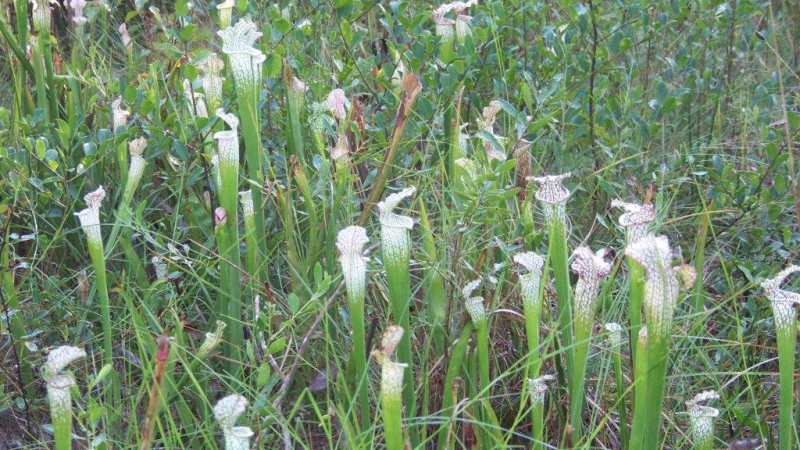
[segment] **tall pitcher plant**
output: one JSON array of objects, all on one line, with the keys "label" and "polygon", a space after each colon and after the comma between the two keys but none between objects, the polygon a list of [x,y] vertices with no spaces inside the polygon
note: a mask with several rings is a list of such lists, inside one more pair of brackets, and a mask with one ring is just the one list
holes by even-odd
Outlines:
[{"label": "tall pitcher plant", "polygon": [[[111,103],[112,117],[112,128],[115,135],[123,133],[126,128],[129,116],[131,115],[130,111],[123,109],[122,98],[118,97]],[[120,179],[129,179],[127,164],[126,142],[122,141],[116,148],[118,166],[120,173]]]},{"label": "tall pitcher plant", "polygon": [[[413,365],[410,336],[410,306],[411,301],[410,280],[410,231],[414,224],[412,218],[394,213],[394,209],[405,199],[411,197],[417,190],[413,187],[409,187],[387,197],[377,205],[379,213],[379,220],[381,225],[382,257],[386,273],[393,318],[404,331],[398,346],[398,359],[400,363]],[[410,377],[403,382],[403,392],[406,407],[411,415],[416,411],[414,388]]]},{"label": "tall pitcher plant", "polygon": [[221,281],[222,293],[217,312],[218,316],[227,322],[230,337],[225,346],[225,354],[229,359],[232,373],[238,369],[239,354],[242,344],[241,304],[240,277],[239,267],[240,263],[238,213],[239,142],[237,129],[240,121],[232,114],[226,113],[221,109],[217,109],[216,115],[228,125],[231,129],[217,132],[214,136],[218,143],[218,153],[215,161],[221,209],[217,211],[218,233],[218,245],[220,253]]},{"label": "tall pitcher plant", "polygon": [[233,394],[219,400],[213,409],[215,418],[222,429],[226,450],[250,450],[250,440],[254,433],[249,427],[243,426],[236,426],[237,419],[245,412],[247,405],[247,401],[242,395]]},{"label": "tall pitcher plant", "polygon": [[[360,381],[366,379],[366,350],[364,312],[364,306],[366,291],[366,263],[369,259],[363,255],[363,248],[369,241],[365,229],[359,226],[349,226],[338,233],[336,245],[340,253],[340,260],[350,308],[351,325],[353,336],[353,344],[352,359],[355,370],[355,378]],[[365,386],[358,382],[357,395],[360,411],[362,426],[367,426],[370,422],[368,392]]]},{"label": "tall pitcher plant", "polygon": [[224,79],[219,75],[224,67],[224,62],[220,59],[216,53],[212,53],[199,65],[203,72],[202,83],[208,109],[214,111],[220,106],[222,99],[222,87]]},{"label": "tall pitcher plant", "polygon": [[534,252],[523,252],[513,256],[514,262],[525,268],[526,272],[519,275],[519,280],[523,310],[525,318],[529,358],[529,376],[534,377],[538,376],[540,363],[538,351],[539,343],[539,325],[541,314],[543,296],[542,283],[543,270],[545,262],[544,258]]},{"label": "tall pitcher plant", "polygon": [[[222,50],[229,58],[229,67],[234,79],[239,117],[242,127],[244,137],[249,178],[256,183],[257,188],[252,190],[258,252],[258,260],[266,261],[266,227],[263,206],[263,194],[262,189],[265,180],[262,168],[262,148],[260,130],[260,117],[258,105],[262,78],[262,67],[266,57],[254,44],[262,35],[255,24],[248,18],[238,19],[236,24],[223,29],[216,33],[223,39]],[[260,282],[266,280],[266,271],[262,269],[259,275]]]},{"label": "tall pitcher plant", "polygon": [[472,295],[481,283],[480,279],[467,283],[461,291],[465,301],[465,308],[471,319],[475,327],[477,338],[477,351],[479,366],[481,389],[488,392],[487,390],[491,382],[489,362],[489,337],[488,333],[489,319],[486,309],[484,297]]},{"label": "tall pitcher plant", "polygon": [[795,428],[797,424],[793,423],[794,380],[795,360],[795,348],[797,337],[797,315],[793,305],[800,304],[800,294],[784,290],[781,286],[789,275],[800,272],[800,266],[793,265],[778,273],[774,278],[765,280],[761,284],[772,308],[777,336],[779,367],[780,391],[780,412],[779,416],[780,442],[780,450],[787,450],[792,448],[792,441]]},{"label": "tall pitcher plant", "polygon": [[403,434],[402,418],[403,414],[403,398],[404,374],[409,365],[393,361],[391,356],[395,349],[402,341],[405,332],[400,326],[388,326],[384,333],[382,341],[382,349],[373,351],[372,354],[380,365],[382,370],[381,379],[381,402],[386,448],[390,450],[404,450],[406,446],[406,441]]},{"label": "tall pitcher plant", "polygon": [[223,30],[229,27],[231,23],[232,19],[232,11],[236,4],[236,0],[225,0],[225,1],[217,5],[219,25],[219,29]]},{"label": "tall pitcher plant", "polygon": [[545,400],[545,396],[548,389],[548,383],[555,378],[551,375],[544,375],[536,378],[528,378],[528,389],[532,408],[535,419],[534,425],[533,446],[533,450],[539,450],[544,448],[545,431],[543,425],[543,415]]},{"label": "tall pitcher plant", "polygon": [[529,178],[540,186],[535,193],[535,198],[541,202],[549,235],[549,257],[554,276],[558,305],[559,332],[566,357],[568,378],[572,376],[573,356],[573,341],[571,329],[572,309],[572,302],[569,277],[568,252],[568,245],[567,240],[568,226],[566,212],[566,203],[570,196],[570,192],[561,182],[572,175],[568,172],[560,175],[548,175]]},{"label": "tall pitcher plant", "polygon": [[575,316],[573,320],[573,335],[575,344],[573,373],[572,378],[571,421],[574,442],[580,434],[583,415],[584,381],[590,341],[593,327],[595,306],[600,289],[600,281],[609,275],[611,270],[611,264],[605,261],[605,248],[594,253],[588,247],[581,247],[576,249],[573,256],[572,270],[579,275],[574,294],[574,306]]},{"label": "tall pitcher plant", "polygon": [[[695,273],[693,267],[686,265],[672,267],[673,252],[666,237],[649,234],[626,247],[625,254],[643,266],[646,275],[643,291],[643,300],[647,330],[647,353],[637,355],[636,364],[644,367],[635,367],[636,373],[646,374],[646,399],[645,411],[635,410],[635,415],[632,434],[643,436],[644,448],[657,448],[660,431],[660,422],[667,371],[668,355],[671,344],[671,332],[674,313],[681,287],[687,288],[694,283]],[[639,390],[636,395],[639,406]]]},{"label": "tall pitcher plant", "polygon": [[[90,257],[94,267],[97,285],[97,291],[100,302],[100,310],[103,335],[103,360],[105,365],[113,366],[113,342],[110,299],[109,299],[104,247],[100,223],[100,208],[106,195],[105,191],[102,186],[96,190],[87,194],[84,198],[87,208],[76,214],[85,233]],[[119,402],[119,383],[117,378],[113,376],[111,396],[109,396],[111,406],[114,407]]]},{"label": "tall pitcher plant", "polygon": [[[656,215],[653,205],[649,204],[640,205],[632,203],[627,203],[615,198],[611,203],[611,207],[623,209],[624,213],[620,215],[618,222],[624,229],[626,233],[626,243],[630,244],[646,236]],[[628,268],[629,308],[631,353],[635,358],[636,352],[636,345],[638,333],[642,323],[643,282],[644,268],[634,259],[628,256],[627,261]]]},{"label": "tall pitcher plant", "polygon": [[[545,261],[541,256],[533,252],[525,252],[514,255],[514,262],[525,268],[526,272],[519,275],[519,279],[528,346],[528,376],[532,379],[538,378],[541,365],[541,361],[539,353],[539,332],[543,295],[543,289],[542,278]],[[542,440],[544,428],[543,419],[543,398],[541,402],[532,401],[532,424],[534,443],[534,448],[538,449]]]},{"label": "tall pitcher plant", "polygon": [[256,272],[258,267],[257,248],[257,242],[254,207],[253,200],[253,189],[249,189],[238,193],[242,212],[244,227],[244,232],[246,244],[246,267],[249,275],[255,279]]}]

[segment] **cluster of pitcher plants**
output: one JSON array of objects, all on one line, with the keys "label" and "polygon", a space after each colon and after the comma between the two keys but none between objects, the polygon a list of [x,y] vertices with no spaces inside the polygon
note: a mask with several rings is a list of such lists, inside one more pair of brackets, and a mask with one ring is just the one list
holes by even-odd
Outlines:
[{"label": "cluster of pitcher plants", "polygon": [[[236,1],[218,5],[219,54],[206,51],[197,79],[183,81],[184,114],[204,125],[206,141],[197,151],[209,182],[198,202],[210,211],[212,256],[205,274],[213,300],[196,346],[183,329],[166,327],[108,282],[112,254],[135,263],[134,284],[147,301],[162,305],[177,292],[174,271],[194,270],[179,248],[143,255],[137,240],[157,244],[135,220],[140,186],[154,171],[155,146],[134,122],[137,114],[127,111],[136,98],[113,97],[105,117],[94,120],[111,124],[110,152],[122,178],[114,187],[98,183],[97,167],[76,167],[75,176],[87,176],[82,192],[85,209],[76,213],[73,228],[82,230],[92,267],[87,268],[101,323],[99,343],[68,342],[51,350],[37,376],[23,338],[16,342],[21,386],[35,386],[38,375],[46,384],[52,440],[57,450],[70,450],[86,429],[101,428],[105,440],[135,443],[140,449],[175,447],[189,429],[172,426],[162,417],[173,414],[192,420],[193,404],[218,423],[218,434],[194,437],[194,448],[210,448],[220,441],[227,450],[294,446],[287,418],[297,411],[285,400],[316,395],[294,382],[313,339],[330,327],[344,328],[345,350],[336,361],[317,360],[316,371],[341,407],[314,412],[348,448],[367,448],[377,442],[392,450],[411,448],[508,448],[523,442],[534,449],[592,447],[600,429],[587,404],[602,401],[586,385],[592,375],[590,360],[605,361],[612,368],[613,392],[602,420],[617,422],[619,449],[660,449],[666,420],[663,409],[674,333],[683,328],[675,315],[688,290],[703,284],[702,266],[680,263],[680,251],[657,227],[670,213],[640,199],[615,200],[606,206],[616,220],[617,240],[608,248],[596,248],[573,232],[570,219],[572,174],[547,175],[531,166],[535,143],[495,135],[496,121],[509,108],[501,101],[489,101],[474,124],[461,122],[460,95],[449,118],[448,183],[466,192],[516,187],[506,201],[516,205],[517,220],[532,224],[522,232],[542,238],[506,242],[492,259],[502,272],[460,262],[459,249],[439,249],[425,190],[392,174],[407,120],[424,85],[398,58],[389,87],[398,98],[397,114],[381,167],[369,176],[369,193],[361,198],[363,159],[353,141],[361,123],[357,99],[334,87],[323,101],[307,105],[310,89],[284,64],[280,76],[285,92],[287,158],[281,167],[264,156],[261,109],[265,55],[258,45],[261,25],[233,13]],[[31,57],[20,63],[18,81],[33,75],[35,100],[20,93],[18,114],[24,115],[25,104],[58,116],[62,99],[79,94],[75,77],[58,75],[50,47],[51,2],[36,0],[32,4],[34,34],[18,28],[16,48],[29,48]],[[797,448],[794,405],[797,294],[784,289],[783,282],[800,268],[793,265],[761,283],[762,297],[773,309],[779,361],[780,405],[777,439],[781,450]],[[715,433],[717,391],[684,392],[688,446],[704,450],[722,446]],[[433,11],[431,27],[439,38],[439,58],[449,61],[471,37],[470,1],[446,4]],[[115,329],[126,328],[153,353],[142,362],[140,408],[123,408],[132,376],[119,368],[125,359],[115,341]],[[274,359],[287,345],[278,328],[274,294],[296,315],[318,313],[314,322],[304,324],[294,352],[279,363]],[[510,316],[524,324],[524,341],[516,342],[518,358],[502,367],[493,349],[499,324]],[[329,204],[319,207],[310,171],[325,166]],[[608,305],[613,297],[625,305],[618,323],[599,323],[595,313]],[[82,1],[70,0],[76,34],[83,36]],[[12,274],[4,280],[9,309],[19,310]],[[498,413],[498,402],[511,400],[519,404],[512,421]],[[24,337],[26,325],[15,314],[8,323],[13,336]],[[270,221],[279,221],[284,235],[277,248],[270,236]],[[118,32],[131,60],[134,44],[123,25]],[[456,260],[457,273],[446,273],[440,259]],[[514,302],[498,305],[498,292],[511,292]],[[287,283],[276,274],[285,254]],[[260,396],[239,386],[256,382]],[[32,389],[25,391],[27,402],[39,394]],[[102,404],[103,415],[86,414]],[[359,197],[360,209],[344,200]],[[3,20],[4,35],[14,34]]]}]

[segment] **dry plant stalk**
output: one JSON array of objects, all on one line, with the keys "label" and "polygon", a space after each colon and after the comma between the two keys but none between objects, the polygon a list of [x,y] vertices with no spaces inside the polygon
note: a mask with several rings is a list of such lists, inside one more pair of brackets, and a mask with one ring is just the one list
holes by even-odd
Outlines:
[{"label": "dry plant stalk", "polygon": [[143,429],[140,450],[149,450],[151,447],[157,418],[161,404],[161,397],[164,381],[169,350],[169,338],[165,330],[157,340],[158,346],[154,370],[154,376],[151,388],[146,412],[143,424]]},{"label": "dry plant stalk", "polygon": [[389,148],[385,154],[378,173],[373,184],[368,200],[365,205],[358,222],[359,225],[363,225],[370,212],[382,194],[396,155],[405,127],[407,123],[408,115],[411,110],[422,87],[416,75],[407,72],[403,77],[401,84],[403,91],[400,105],[397,112],[394,129]]}]

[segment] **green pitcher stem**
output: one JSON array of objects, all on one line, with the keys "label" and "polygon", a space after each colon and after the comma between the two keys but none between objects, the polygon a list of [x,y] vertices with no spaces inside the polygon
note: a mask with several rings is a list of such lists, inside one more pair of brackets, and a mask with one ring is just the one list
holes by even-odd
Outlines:
[{"label": "green pitcher stem", "polygon": [[627,262],[629,270],[628,288],[630,297],[629,302],[630,338],[631,354],[634,358],[633,364],[636,365],[636,357],[638,354],[636,350],[638,334],[642,324],[642,310],[644,291],[644,268],[632,258],[628,257]]},{"label": "green pitcher stem", "polygon": [[[236,265],[239,260],[238,237],[238,229],[231,231],[230,222],[235,223],[235,218],[228,217],[225,226],[217,226],[216,235],[218,248],[220,255],[220,264],[221,290],[216,310],[217,318],[227,323],[228,338],[224,340],[223,346],[225,355],[228,360],[229,372],[234,375],[239,369],[239,345],[242,339],[241,318],[234,314],[241,313],[241,307],[240,300],[241,296],[239,284],[240,274]],[[235,240],[231,238],[232,231],[237,236]]]},{"label": "green pitcher stem", "polygon": [[[225,354],[229,359],[229,374],[237,374],[241,366],[240,361],[243,339],[242,308],[240,282],[240,275],[238,264],[240,257],[238,242],[238,232],[236,232],[231,239],[226,239],[226,249],[224,253],[227,261],[223,264],[227,274],[227,291],[222,295],[229,295],[230,300],[228,304],[227,316],[230,332],[230,340],[226,348]],[[232,230],[228,229],[228,237],[232,235]]]},{"label": "green pitcher stem", "polygon": [[[223,185],[223,191],[220,195],[220,202],[227,215],[226,221],[222,227],[225,232],[220,234],[219,245],[221,274],[224,278],[221,295],[224,300],[219,311],[223,320],[228,324],[229,338],[224,344],[225,354],[228,359],[229,370],[230,374],[238,373],[240,366],[240,351],[242,347],[243,335],[241,309],[242,311],[239,267],[241,263],[239,247],[239,233],[237,219],[238,206],[237,202],[238,190],[231,175],[222,175]],[[221,164],[220,171],[224,173],[226,169]]]},{"label": "green pitcher stem", "polygon": [[420,221],[422,230],[423,246],[429,267],[426,271],[426,296],[427,306],[426,311],[434,351],[436,355],[443,355],[445,346],[445,329],[444,325],[446,312],[446,295],[444,281],[438,267],[437,249],[433,231],[428,216],[424,200],[420,199]]},{"label": "green pitcher stem", "polygon": [[793,436],[796,428],[793,422],[794,382],[796,334],[794,327],[783,327],[777,330],[779,365],[780,394],[779,435],[780,450],[788,450],[793,448],[792,445]]},{"label": "green pitcher stem", "polygon": [[660,336],[651,334],[648,345],[649,351],[645,367],[648,371],[647,378],[647,415],[644,439],[644,448],[657,448],[660,439],[661,423],[661,414],[663,407],[663,397],[667,375],[669,346],[670,348],[669,336]]},{"label": "green pitcher stem", "polygon": [[539,333],[540,309],[529,302],[523,302],[523,310],[525,318],[526,334],[528,346],[529,366],[530,370],[529,377],[534,378],[538,377],[539,369],[541,363],[539,359],[538,349],[540,340]]},{"label": "green pitcher stem", "polygon": [[580,439],[583,415],[584,384],[592,326],[591,322],[586,323],[579,319],[574,322],[575,326],[574,338],[575,340],[574,362],[572,380],[571,405],[571,417],[572,435],[573,443],[577,443]]},{"label": "green pitcher stem", "polygon": [[637,352],[636,359],[638,362],[634,367],[634,393],[633,426],[631,434],[629,450],[644,449],[644,436],[647,419],[648,397],[648,342],[647,338],[640,333],[637,337]]},{"label": "green pitcher stem", "polygon": [[545,448],[545,444],[544,440],[545,436],[544,415],[544,403],[537,404],[532,407],[533,427],[533,450],[540,450]]},{"label": "green pitcher stem", "polygon": [[[527,340],[528,344],[528,378],[538,378],[541,364],[539,353],[539,332],[540,308],[530,302],[523,301],[523,311],[525,316]],[[542,447],[542,442],[544,434],[544,426],[543,422],[544,408],[544,404],[534,404],[532,407],[532,426],[533,450],[540,450]]]},{"label": "green pitcher stem", "polygon": [[[96,275],[97,291],[100,303],[101,320],[103,332],[103,345],[104,351],[103,360],[105,365],[113,367],[113,332],[112,325],[105,264],[103,244],[89,241],[88,245],[89,251],[94,267]],[[119,387],[119,380],[117,376],[112,375],[112,380],[111,393],[109,397],[111,406],[113,410],[119,403],[120,396]],[[112,414],[116,416],[116,411]]]},{"label": "green pitcher stem", "polygon": [[477,348],[481,385],[481,389],[486,396],[491,396],[490,390],[491,379],[489,361],[489,345],[488,322],[488,318],[483,323],[476,324],[477,344]]},{"label": "green pitcher stem", "polygon": [[53,438],[56,450],[72,450],[72,445],[71,441],[72,435],[72,408],[71,401],[67,410],[53,413],[53,409],[51,406],[51,421],[53,429]]},{"label": "green pitcher stem", "polygon": [[402,397],[396,397],[389,395],[382,396],[383,420],[386,445],[387,450],[405,450],[405,443],[403,435],[402,418],[403,404]]},{"label": "green pitcher stem", "polygon": [[[567,379],[572,380],[574,355],[572,329],[572,302],[569,276],[568,255],[565,224],[558,220],[554,220],[550,227],[550,258],[553,270],[557,297],[559,328],[566,360],[567,371]],[[569,385],[570,391],[572,386],[570,381]]]},{"label": "green pitcher stem", "polygon": [[[411,349],[411,337],[413,333],[410,324],[410,301],[411,303],[409,260],[409,249],[407,245],[402,254],[383,251],[383,255],[392,308],[393,320],[405,331],[397,348],[398,362],[409,365],[409,371],[413,366],[413,359]],[[403,395],[409,417],[414,417],[416,410],[416,401],[413,383],[413,377],[409,376],[404,378],[403,385]],[[413,444],[415,444],[414,434],[409,432]],[[382,250],[386,249],[385,245]]]},{"label": "green pitcher stem", "polygon": [[261,159],[262,151],[259,114],[256,105],[256,92],[247,92],[247,90],[238,90],[238,109],[245,145],[248,174],[249,178],[257,183],[253,188],[252,192],[256,233],[256,243],[258,251],[258,259],[263,264],[258,274],[259,281],[263,283],[267,281],[267,273],[266,224],[263,206],[264,202],[263,189],[265,182]]},{"label": "green pitcher stem", "polygon": [[257,280],[259,279],[257,271],[258,271],[257,242],[257,233],[255,217],[253,215],[244,217],[244,230],[246,245],[247,245],[245,257],[247,272],[250,276]]},{"label": "green pitcher stem", "polygon": [[96,273],[97,291],[99,296],[103,334],[104,364],[112,364],[113,346],[113,342],[110,307],[107,284],[105,262],[102,245],[89,242],[89,251]]}]

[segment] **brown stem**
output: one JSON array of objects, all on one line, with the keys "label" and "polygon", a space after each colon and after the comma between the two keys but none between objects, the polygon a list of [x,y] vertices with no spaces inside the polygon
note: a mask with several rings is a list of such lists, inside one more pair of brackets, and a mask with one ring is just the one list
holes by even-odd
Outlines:
[{"label": "brown stem", "polygon": [[399,108],[398,109],[393,133],[389,148],[385,154],[378,173],[371,189],[370,194],[358,222],[359,224],[363,224],[377,201],[382,194],[396,155],[404,129],[406,125],[409,113],[413,107],[416,99],[421,90],[421,85],[418,79],[414,74],[408,73],[403,75],[402,84],[403,92]]},{"label": "brown stem", "polygon": [[151,447],[157,418],[161,403],[160,397],[163,388],[166,369],[166,365],[169,352],[169,338],[165,330],[158,339],[158,347],[154,370],[154,378],[152,384],[145,417],[143,424],[143,429],[141,441],[140,450],[149,450]]}]

